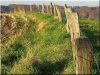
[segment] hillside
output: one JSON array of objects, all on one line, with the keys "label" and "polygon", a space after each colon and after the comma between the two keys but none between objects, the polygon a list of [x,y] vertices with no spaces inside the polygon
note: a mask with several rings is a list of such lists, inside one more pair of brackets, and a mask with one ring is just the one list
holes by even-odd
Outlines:
[{"label": "hillside", "polygon": [[[2,22],[1,22],[3,26],[1,27],[5,30],[3,31],[2,32],[2,36],[3,35],[1,47],[2,48],[1,57],[1,63],[2,67],[1,68],[2,74],[75,74],[75,72],[73,60],[71,45],[70,37],[69,33],[67,33],[65,25],[65,22],[62,23],[57,20],[55,20],[53,16],[48,15],[40,13],[28,13],[21,15],[18,13],[16,14],[12,13],[11,12],[10,17],[6,17],[8,16],[8,13],[4,19],[2,15]],[[95,50],[94,51],[96,58],[99,59],[100,57],[100,50],[99,52],[100,47],[98,44],[99,36],[100,36],[98,32],[99,31],[98,26],[99,28],[99,22],[95,20],[79,20],[81,29],[82,30],[81,35],[85,35],[88,36],[92,43]],[[94,60],[93,74],[95,74],[99,71],[97,71],[97,67]],[[7,18],[11,18],[12,15],[14,19],[15,17],[15,20],[8,20]],[[9,27],[7,27],[7,26],[12,25],[10,30]],[[12,23],[13,24],[16,25],[13,27]],[[3,38],[6,36],[7,36],[7,38]],[[96,61],[99,62],[99,61],[100,60]],[[63,20],[65,21],[64,18]],[[8,25],[6,24],[10,24]],[[6,31],[7,30],[9,31]]]},{"label": "hillside", "polygon": [[[51,16],[47,16],[39,14],[30,14],[30,13],[25,16],[27,17],[29,22],[28,25],[28,29],[18,37],[16,37],[16,40],[8,47],[10,48],[5,48],[5,44],[2,44],[3,48],[1,49],[4,50],[2,56],[2,73],[13,74],[23,74],[29,73],[27,74],[34,73],[40,73],[38,74],[45,73],[63,73],[64,69],[66,71],[68,71],[68,67],[70,68],[72,66],[68,66],[71,65],[72,63],[72,54],[70,45],[69,34],[66,33],[65,26],[57,21]],[[45,26],[40,27],[40,25],[44,25]],[[18,20],[22,21],[21,19]],[[11,34],[10,36],[12,36]],[[24,66],[24,70],[23,68]],[[69,54],[66,54],[67,53]],[[73,68],[72,69],[73,71]]]},{"label": "hillside", "polygon": [[[100,17],[99,11],[100,13],[100,7],[95,7],[81,6],[82,7],[76,6],[72,7],[70,5],[70,8],[72,8],[73,11],[78,12],[80,18],[86,19],[90,19],[99,20],[100,19],[99,15]],[[15,6],[19,6],[20,8],[26,10],[24,11],[28,12],[31,10],[29,8],[31,7],[28,5],[18,5],[12,4],[8,6],[5,6],[1,5],[0,7],[0,11],[4,13],[5,12],[6,13],[10,13],[8,12],[13,11]],[[39,5],[32,5],[32,10],[33,12],[42,11],[42,5],[37,6]],[[63,6],[59,6],[60,10],[62,14],[62,16],[65,16],[64,7]],[[47,5],[46,4],[44,10],[45,8],[45,12],[47,12],[46,9],[47,9]],[[50,10],[50,5],[49,8]],[[39,6],[39,11],[38,9]]]}]

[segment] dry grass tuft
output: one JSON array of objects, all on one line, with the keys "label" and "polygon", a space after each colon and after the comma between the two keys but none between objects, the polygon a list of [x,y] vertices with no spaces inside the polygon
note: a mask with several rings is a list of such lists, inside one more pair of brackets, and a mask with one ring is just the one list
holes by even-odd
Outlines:
[{"label": "dry grass tuft", "polygon": [[41,31],[46,27],[47,23],[43,22],[40,22],[38,26],[37,27],[36,32],[40,32]]},{"label": "dry grass tuft", "polygon": [[36,62],[36,58],[34,52],[32,50],[28,50],[26,57],[23,57],[19,62],[14,65],[11,71],[12,74],[25,74],[30,72],[28,72],[31,68],[32,70],[32,64]]}]

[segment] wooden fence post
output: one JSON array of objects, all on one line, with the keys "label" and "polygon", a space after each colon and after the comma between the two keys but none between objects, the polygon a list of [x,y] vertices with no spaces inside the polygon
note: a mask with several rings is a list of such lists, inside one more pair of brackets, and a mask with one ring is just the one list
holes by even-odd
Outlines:
[{"label": "wooden fence post", "polygon": [[50,6],[50,14],[53,15],[53,6],[51,1]]},{"label": "wooden fence post", "polygon": [[78,21],[78,17],[77,13],[69,13],[68,15],[68,19],[67,20],[69,28],[71,39],[72,45],[73,55],[73,59],[75,62],[75,54],[76,56],[75,49],[75,39],[79,37],[80,37],[80,30]]},{"label": "wooden fence post", "polygon": [[66,18],[67,18],[68,13],[72,13],[72,11],[70,7],[69,9],[65,3],[65,6],[64,6]]},{"label": "wooden fence post", "polygon": [[42,13],[45,13],[44,8],[44,3],[42,6]]},{"label": "wooden fence post", "polygon": [[76,63],[75,61],[76,65],[76,74],[93,74],[91,73],[92,69],[92,65],[93,57],[92,46],[88,38],[86,37],[81,37],[77,38],[75,43],[76,55]]},{"label": "wooden fence post", "polygon": [[70,33],[72,45],[73,55],[74,61],[76,65],[75,69],[76,67],[76,74],[93,74],[91,73],[92,69],[92,63],[93,57],[92,46],[88,38],[86,37],[80,37],[80,30],[79,26],[78,17],[77,13],[73,12],[72,12],[70,8],[67,8],[66,4],[65,6],[64,9],[65,7],[65,12],[67,20],[67,23],[68,29]]},{"label": "wooden fence post", "polygon": [[[72,13],[72,10],[70,8],[69,9],[65,3],[64,9],[65,9],[66,20],[67,19],[69,18],[67,17],[69,13]],[[69,31],[68,21],[68,19],[67,22],[66,27],[68,33]]]},{"label": "wooden fence post", "polygon": [[56,5],[56,9],[58,18],[59,18],[59,22],[62,22],[62,18],[61,13],[59,9],[58,5]]},{"label": "wooden fence post", "polygon": [[32,5],[30,5],[29,8],[30,8],[30,12],[32,12]]},{"label": "wooden fence post", "polygon": [[56,7],[54,3],[54,16],[56,16]]}]

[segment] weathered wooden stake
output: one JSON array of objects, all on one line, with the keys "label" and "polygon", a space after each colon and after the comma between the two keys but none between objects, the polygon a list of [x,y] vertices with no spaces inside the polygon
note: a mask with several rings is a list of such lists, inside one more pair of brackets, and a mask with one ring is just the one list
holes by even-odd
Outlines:
[{"label": "weathered wooden stake", "polygon": [[67,18],[68,13],[72,13],[72,11],[70,7],[69,9],[65,3],[65,6],[64,6],[66,18]]},{"label": "weathered wooden stake", "polygon": [[80,37],[80,30],[79,26],[78,17],[77,13],[69,13],[68,15],[68,19],[67,20],[70,33],[71,37],[72,46],[73,54],[73,59],[75,62],[75,54],[76,56],[75,49],[75,39],[79,37]]},{"label": "weathered wooden stake", "polygon": [[56,5],[56,9],[59,20],[59,22],[62,22],[62,18],[61,13],[59,9],[58,5]]},{"label": "weathered wooden stake", "polygon": [[30,5],[30,12],[32,12],[32,5]]},{"label": "weathered wooden stake", "polygon": [[[72,13],[72,10],[70,8],[69,9],[65,3],[64,9],[65,9],[66,20],[67,19],[69,18],[67,17],[69,13]],[[66,27],[68,33],[69,31],[68,21],[68,19],[67,22]]]},{"label": "weathered wooden stake", "polygon": [[51,1],[50,8],[50,14],[53,15],[53,6]]},{"label": "weathered wooden stake", "polygon": [[64,9],[65,7],[65,12],[67,20],[67,24],[68,28],[67,26],[67,31],[70,32],[72,45],[73,55],[74,61],[76,64],[76,68],[75,66],[76,70],[76,74],[93,74],[91,73],[92,67],[92,63],[93,57],[92,46],[88,38],[86,37],[80,37],[80,30],[79,26],[78,17],[77,13],[73,13],[70,8],[67,8],[66,4],[65,6]]},{"label": "weathered wooden stake", "polygon": [[42,13],[45,13],[44,8],[44,3],[42,6]]},{"label": "weathered wooden stake", "polygon": [[54,16],[58,16],[56,14],[56,7],[54,3]]},{"label": "weathered wooden stake", "polygon": [[92,69],[92,65],[93,57],[92,46],[88,38],[86,37],[80,37],[78,38],[77,38],[75,43],[76,55],[76,74],[93,74],[91,73]]}]

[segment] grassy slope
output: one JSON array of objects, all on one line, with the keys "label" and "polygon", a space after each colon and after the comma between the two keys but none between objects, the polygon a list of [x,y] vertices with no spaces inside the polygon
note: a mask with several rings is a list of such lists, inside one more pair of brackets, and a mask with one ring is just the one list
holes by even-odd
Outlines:
[{"label": "grassy slope", "polygon": [[[29,27],[26,33],[22,34],[22,36],[18,38],[14,44],[12,44],[10,48],[6,50],[9,50],[9,57],[2,60],[3,62],[2,64],[6,65],[6,68],[10,68],[8,72],[9,73],[17,74],[15,73],[21,74],[19,73],[24,74],[29,73],[27,74],[34,73],[40,74],[45,73],[51,73],[49,74],[58,73],[66,73],[67,71],[68,75],[70,73],[74,73],[72,63],[72,54],[70,42],[70,38],[69,34],[67,34],[65,27],[63,24],[58,22],[59,21],[54,20],[54,18],[50,16],[47,16],[39,14],[33,14],[32,13],[33,17],[29,18]],[[47,21],[47,26],[40,32],[36,32],[36,28],[39,23],[44,22],[45,22]],[[31,18],[37,17],[36,22]],[[4,63],[5,62],[10,62],[8,63]],[[29,15],[28,13],[27,18]],[[69,67],[70,69],[70,70],[68,69]],[[31,59],[34,58],[33,60]]]},{"label": "grassy slope", "polygon": [[[29,13],[25,16],[27,17],[29,21],[29,25],[28,30],[24,33],[18,38],[17,39],[14,44],[13,43],[9,49],[7,49],[8,51],[9,56],[6,58],[2,59],[3,72],[11,73],[16,74],[16,73],[21,74],[33,74],[31,73],[37,74],[41,74],[45,73],[52,74],[57,73],[62,74],[60,73],[66,74],[70,74],[75,73],[75,71],[73,65],[74,65],[72,61],[72,54],[70,38],[69,34],[67,34],[64,23],[60,23],[51,16],[47,15],[39,14],[33,14]],[[96,31],[98,33],[97,29],[95,29],[99,27],[94,28],[94,30],[89,28],[81,28],[82,32],[82,35],[85,35],[89,37],[94,44],[93,44],[94,48],[96,48],[95,54],[99,60],[99,57],[100,52],[98,50],[99,48],[95,47],[96,42],[94,42],[92,41],[96,41],[95,35],[93,35]],[[80,20],[80,25],[86,25],[86,24],[94,26],[93,24],[96,23],[95,25],[100,24],[96,21],[92,21]],[[45,23],[46,21],[47,23],[44,29],[43,28],[40,32],[36,32],[36,30],[38,26],[41,22]],[[94,64],[94,72],[96,72],[97,68]],[[95,38],[93,40],[91,37],[91,36]],[[85,33],[90,32],[87,34]],[[92,30],[92,33],[91,35],[91,32]],[[98,51],[99,53],[97,53]],[[87,23],[84,23],[85,22]]]}]

